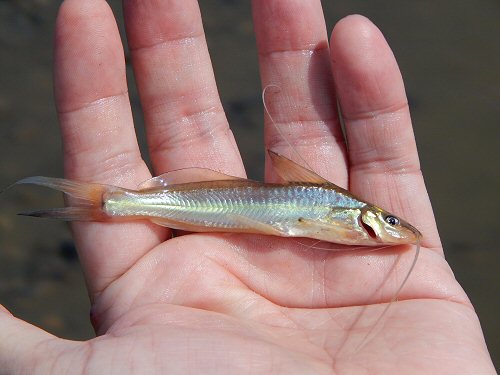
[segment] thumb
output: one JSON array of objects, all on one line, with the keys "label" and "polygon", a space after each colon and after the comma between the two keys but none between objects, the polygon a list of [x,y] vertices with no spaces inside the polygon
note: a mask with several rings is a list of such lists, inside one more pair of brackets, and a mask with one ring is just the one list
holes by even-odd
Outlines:
[{"label": "thumb", "polygon": [[60,363],[62,358],[61,353],[78,345],[78,343],[58,338],[41,329],[13,316],[6,308],[0,305],[0,374],[7,374],[28,373],[32,374],[45,373],[55,373],[54,369],[63,366],[70,368],[71,363]]}]

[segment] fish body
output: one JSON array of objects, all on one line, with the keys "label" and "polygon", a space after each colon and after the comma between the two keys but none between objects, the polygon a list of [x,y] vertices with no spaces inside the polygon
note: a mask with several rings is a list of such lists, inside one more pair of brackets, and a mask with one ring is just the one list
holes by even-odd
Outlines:
[{"label": "fish body", "polygon": [[345,244],[362,243],[372,244],[371,238],[363,232],[358,232],[356,218],[366,204],[350,196],[339,193],[330,187],[313,184],[293,183],[285,185],[233,180],[174,185],[168,188],[145,191],[117,191],[106,194],[104,200],[103,211],[111,217],[137,217],[148,218],[155,222],[177,229],[196,231],[242,232],[272,234],[291,237],[306,237],[330,241],[335,239]]},{"label": "fish body", "polygon": [[17,182],[42,185],[61,191],[74,198],[69,207],[24,213],[31,216],[48,217],[66,220],[84,220],[97,221],[147,219],[155,223],[175,229],[202,232],[240,232],[291,237],[306,237],[340,244],[373,246],[383,244],[415,243],[420,234],[413,226],[386,211],[356,197],[346,190],[326,180],[309,170],[278,154],[270,153],[275,168],[284,181],[284,184],[271,184],[244,179],[201,168],[192,168],[170,172],[147,181],[134,190],[105,185],[84,183],[44,177],[31,177]]}]

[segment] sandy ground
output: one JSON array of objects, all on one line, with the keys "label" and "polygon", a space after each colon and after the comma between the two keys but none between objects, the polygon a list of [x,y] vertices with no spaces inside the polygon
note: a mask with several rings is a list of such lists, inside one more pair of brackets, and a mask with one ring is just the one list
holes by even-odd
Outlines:
[{"label": "sandy ground", "polygon": [[[329,28],[340,18],[351,13],[360,13],[369,17],[381,28],[393,48],[402,70],[409,98],[424,172],[437,217],[448,260],[478,311],[494,361],[500,365],[500,300],[498,296],[500,273],[498,250],[498,159],[500,83],[499,67],[500,3],[491,0],[423,2],[341,0],[324,2]],[[0,186],[5,186],[22,177],[32,175],[62,176],[61,149],[52,94],[51,70],[53,26],[59,0],[5,0],[0,2]],[[93,332],[87,318],[89,306],[77,256],[66,224],[18,217],[14,214],[27,208],[60,204],[60,196],[35,189],[17,188],[0,196],[0,301],[15,314],[55,334],[72,339],[84,339],[92,336]],[[202,7],[208,40],[224,105],[251,176],[260,178],[263,153],[261,142],[262,105],[250,11],[248,3],[231,0],[203,0]],[[132,80],[131,96],[142,141],[140,107]],[[109,1],[120,20],[119,0]]]}]

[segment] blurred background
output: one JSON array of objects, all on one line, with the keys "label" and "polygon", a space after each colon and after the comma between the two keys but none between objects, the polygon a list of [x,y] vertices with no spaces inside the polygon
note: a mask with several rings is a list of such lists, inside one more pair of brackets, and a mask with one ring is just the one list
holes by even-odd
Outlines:
[{"label": "blurred background", "polygon": [[[367,16],[379,26],[393,49],[403,74],[409,99],[422,165],[448,259],[456,275],[477,309],[490,351],[498,369],[500,365],[500,265],[498,216],[499,212],[500,70],[500,2],[496,0],[388,1],[334,0],[322,2],[330,33],[336,21],[349,14],[358,13]],[[0,187],[4,187],[22,177],[33,175],[62,176],[61,148],[52,93],[52,40],[57,9],[61,0],[0,0]],[[0,196],[0,300],[12,313],[64,338],[83,339],[94,336],[88,318],[89,305],[80,267],[67,225],[63,223],[18,217],[15,213],[29,208],[61,205],[60,195],[38,189],[15,188]],[[256,51],[249,2],[232,0],[201,0],[205,29],[224,107],[241,150],[250,176],[261,179],[263,155],[261,126],[263,117]],[[144,146],[141,110],[129,65],[131,102],[134,108],[139,137]],[[110,0],[124,39],[123,23],[120,0]]]}]

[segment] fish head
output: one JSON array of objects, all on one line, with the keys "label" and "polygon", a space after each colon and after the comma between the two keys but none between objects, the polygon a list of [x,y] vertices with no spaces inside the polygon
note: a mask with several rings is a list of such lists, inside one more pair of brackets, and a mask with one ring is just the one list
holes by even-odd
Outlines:
[{"label": "fish head", "polygon": [[421,233],[413,226],[404,220],[382,209],[375,206],[368,205],[361,210],[359,222],[368,235],[377,242],[383,244],[403,244],[416,243],[421,236]]}]

